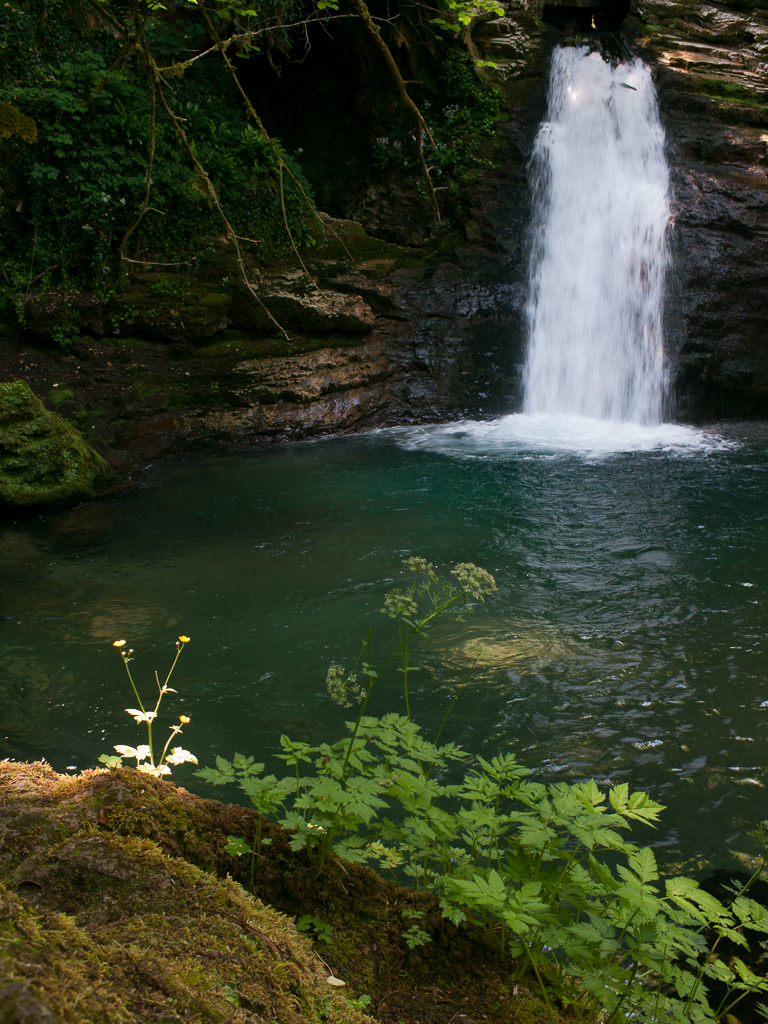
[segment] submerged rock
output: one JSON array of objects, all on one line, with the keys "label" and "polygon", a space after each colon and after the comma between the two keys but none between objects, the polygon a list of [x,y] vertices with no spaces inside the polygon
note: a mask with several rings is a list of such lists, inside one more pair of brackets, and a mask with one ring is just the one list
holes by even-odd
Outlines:
[{"label": "submerged rock", "polygon": [[56,504],[92,497],[97,490],[115,479],[116,475],[102,458],[87,444],[76,430],[58,415],[47,410],[23,380],[0,384],[0,507],[25,507]]}]

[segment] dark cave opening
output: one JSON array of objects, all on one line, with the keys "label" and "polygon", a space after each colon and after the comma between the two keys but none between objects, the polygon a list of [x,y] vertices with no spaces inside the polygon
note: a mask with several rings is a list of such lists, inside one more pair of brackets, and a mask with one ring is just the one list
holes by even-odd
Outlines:
[{"label": "dark cave opening", "polygon": [[571,2],[547,3],[544,7],[542,17],[544,22],[565,32],[583,34],[613,32],[618,30],[629,14],[631,0],[587,0],[583,2],[571,0]]}]

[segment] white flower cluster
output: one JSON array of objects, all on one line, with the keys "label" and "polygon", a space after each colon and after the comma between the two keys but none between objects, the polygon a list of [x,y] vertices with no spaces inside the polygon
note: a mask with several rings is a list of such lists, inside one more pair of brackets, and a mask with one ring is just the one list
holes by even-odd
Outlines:
[{"label": "white flower cluster", "polygon": [[197,764],[198,760],[193,754],[181,747],[176,747],[167,755],[163,764],[157,767],[150,763],[145,763],[151,756],[150,745],[141,745],[134,747],[127,745],[115,745],[114,748],[121,757],[137,759],[137,771],[156,776],[171,775],[170,764],[177,765],[189,762]]},{"label": "white flower cluster", "polygon": [[347,679],[342,665],[332,663],[328,670],[326,678],[326,687],[328,693],[334,701],[343,707],[351,707],[355,702],[359,702],[364,697],[364,691],[361,685],[357,683],[357,676],[353,672]]},{"label": "white flower cluster", "polygon": [[452,575],[456,578],[464,592],[474,599],[483,601],[486,595],[495,592],[497,588],[494,577],[484,569],[477,566],[472,563],[459,563],[452,571]]}]

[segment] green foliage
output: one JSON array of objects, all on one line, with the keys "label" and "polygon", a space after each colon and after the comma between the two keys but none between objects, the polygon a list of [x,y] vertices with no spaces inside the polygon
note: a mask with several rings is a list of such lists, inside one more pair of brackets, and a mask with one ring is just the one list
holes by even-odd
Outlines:
[{"label": "green foliage", "polygon": [[[399,645],[377,670],[370,662],[370,631],[346,680],[336,664],[328,672],[328,689],[332,697],[344,705],[351,693],[361,702],[356,722],[347,724],[352,735],[331,745],[310,746],[281,735],[282,754],[275,755],[294,770],[294,775],[278,779],[273,775],[262,776],[265,765],[237,753],[231,763],[218,755],[215,768],[205,768],[195,774],[214,785],[236,783],[262,815],[275,816],[281,811],[280,823],[294,834],[290,846],[295,850],[307,848],[316,852],[318,873],[330,849],[352,861],[365,861],[377,855],[366,852],[380,810],[389,806],[382,794],[392,786],[398,794],[410,788],[414,794],[423,781],[429,791],[438,784],[422,780],[423,764],[438,768],[465,757],[451,744],[440,747],[425,740],[410,715],[408,650],[415,638],[426,636],[431,625],[444,614],[459,615],[497,588],[491,575],[470,563],[459,563],[452,571],[453,581],[440,580],[434,566],[419,557],[403,562],[412,579],[408,587],[389,592],[381,611],[397,622]],[[375,683],[397,658],[401,659],[406,716],[391,714],[382,719],[366,717],[364,712]],[[357,688],[355,671],[359,665],[368,687]],[[301,775],[301,765],[314,764],[316,775]],[[253,853],[258,856],[261,832],[261,818]],[[420,867],[410,864],[410,871],[419,875]],[[385,755],[382,762],[369,746]]]},{"label": "green foliage", "polygon": [[[444,55],[440,73],[445,84],[447,101],[437,107],[432,100],[422,100],[421,108],[430,127],[436,148],[424,143],[435,184],[454,191],[475,178],[490,161],[482,155],[482,148],[495,141],[495,123],[506,117],[500,96],[493,88],[479,78],[474,60],[462,50],[452,49]],[[397,135],[390,131],[374,140],[373,161],[383,172],[402,167],[415,175],[419,174],[416,158],[407,131]]]},{"label": "green foliage", "polygon": [[[78,0],[69,5],[32,0],[22,7],[7,5],[0,54],[0,169],[12,187],[1,211],[0,256],[4,280],[0,297],[23,327],[25,303],[34,295],[54,288],[75,292],[85,286],[107,300],[127,268],[164,263],[195,267],[222,234],[221,206],[236,236],[249,242],[262,262],[314,243],[317,229],[312,210],[312,189],[292,157],[258,125],[249,124],[236,87],[219,53],[202,54],[215,34],[206,12],[193,0],[169,9],[158,1],[128,9],[114,0],[101,0],[102,18],[98,18],[99,5]],[[442,71],[450,100],[432,113],[423,103],[438,149],[430,156],[431,172],[439,187],[455,189],[488,162],[479,153],[501,111],[497,95],[479,80],[472,61],[464,52],[449,50]],[[270,0],[254,10],[231,0],[220,0],[218,25],[228,45],[228,55],[243,58],[263,45],[288,51],[290,25],[337,9],[337,0]],[[374,162],[386,170],[395,162],[417,179],[421,174],[406,127],[374,145]],[[436,19],[442,27],[464,25],[481,10],[497,11],[495,0],[470,5],[464,0],[447,0],[447,19]],[[69,349],[76,330],[67,310],[52,335],[59,347]],[[176,129],[181,125],[193,158]]]},{"label": "green foliage", "polygon": [[[453,743],[429,742],[409,715],[391,713],[377,719],[363,714],[375,682],[393,661],[400,661],[408,710],[408,646],[445,614],[461,612],[496,588],[491,576],[469,564],[457,565],[447,583],[422,559],[407,560],[413,583],[388,593],[382,611],[397,622],[399,643],[380,669],[370,666],[370,632],[350,674],[335,665],[329,671],[329,692],[344,705],[354,696],[362,700],[356,721],[347,723],[348,737],[316,747],[281,736],[281,758],[295,773],[286,777],[262,776],[265,766],[241,755],[195,774],[215,785],[235,782],[263,813],[274,815],[291,834],[291,848],[313,850],[320,871],[329,851],[352,861],[375,863],[411,878],[416,889],[437,893],[444,916],[458,928],[481,928],[496,938],[499,957],[545,1001],[554,1024],[557,1008],[568,1008],[576,1021],[610,1024],[626,1018],[651,1024],[661,1021],[701,1024],[721,1020],[747,993],[768,992],[768,979],[756,976],[739,957],[727,962],[717,957],[717,945],[725,939],[747,948],[744,928],[768,934],[768,912],[739,889],[730,910],[687,877],[671,878],[661,884],[653,851],[630,842],[623,834],[634,824],[653,826],[663,808],[644,793],[632,793],[625,783],[603,792],[593,780],[576,784],[536,782],[511,753],[472,758]],[[404,942],[413,950],[432,940],[420,910],[404,910]],[[726,994],[717,1006],[709,1002],[707,982],[723,984]],[[369,684],[360,693],[354,675],[358,666]],[[450,767],[463,765],[463,779],[451,782]],[[708,947],[704,932],[715,937]]]},{"label": "green foliage", "polygon": [[237,856],[250,855],[251,849],[247,843],[241,838],[234,836],[229,836],[227,844],[223,847],[224,851],[232,856]]},{"label": "green foliage", "polygon": [[432,19],[433,23],[441,27],[457,33],[468,26],[474,18],[483,17],[503,17],[505,13],[504,7],[495,0],[479,0],[471,5],[461,0],[444,0],[448,18],[437,17]]},{"label": "green foliage", "polygon": [[413,950],[422,946],[432,941],[431,935],[421,927],[421,922],[424,916],[424,912],[415,910],[411,908],[407,908],[402,911],[403,917],[413,921],[410,927],[403,932],[403,937],[409,950]]},{"label": "green foliage", "polygon": [[[417,726],[401,715],[361,719],[345,775],[341,773],[349,740],[301,750],[305,761],[314,753],[315,776],[299,777],[299,798],[293,792],[294,779],[281,780],[285,799],[280,823],[292,833],[291,848],[322,850],[327,836],[333,836],[332,851],[352,861],[372,861],[399,867],[418,887],[439,893],[444,915],[458,927],[495,927],[500,954],[518,976],[532,972],[543,998],[571,1006],[578,1020],[591,1021],[598,1011],[608,1020],[627,1017],[652,1024],[659,1020],[706,1022],[717,1020],[746,993],[768,990],[768,981],[755,975],[739,958],[730,965],[712,956],[721,937],[747,947],[742,928],[768,933],[768,912],[742,893],[730,911],[689,878],[672,878],[661,887],[653,851],[631,844],[620,833],[634,823],[653,824],[662,808],[647,796],[620,784],[606,795],[593,783],[543,785],[532,781],[511,753],[488,760],[480,759],[459,785],[436,781],[450,761],[465,761],[468,755],[451,744],[439,749],[421,737]],[[410,910],[403,937],[410,950],[432,940],[421,924],[422,912]],[[210,782],[244,781],[243,774],[220,760],[220,776],[210,769],[197,773]],[[718,1008],[709,1005],[706,979],[724,982],[729,993]],[[718,941],[708,950],[702,934],[706,928],[715,931]]]},{"label": "green foliage", "polygon": [[364,993],[355,998],[348,998],[348,1003],[352,1006],[365,1012],[366,1012],[372,1001],[371,997]]},{"label": "green foliage", "polygon": [[[121,55],[121,42],[105,24],[85,30],[93,17],[83,0],[70,7],[34,0],[10,16],[4,44],[0,48],[0,100],[15,107],[38,125],[36,142],[13,136],[5,144],[5,159],[26,191],[19,213],[6,213],[14,228],[2,232],[0,260],[13,287],[23,288],[53,270],[57,280],[79,285],[85,279],[105,282],[120,270],[116,250],[144,204],[153,118],[145,69],[134,52]],[[199,60],[174,81],[168,98],[173,113],[183,118],[188,139],[209,175],[236,232],[259,240],[263,256],[290,250],[283,216],[277,160],[265,141],[246,121],[221,62],[215,55]],[[206,240],[222,231],[220,219],[159,103],[154,111],[155,149],[149,206],[124,255],[137,260],[192,261],[205,251]],[[145,25],[147,43],[160,64],[195,52],[203,28],[192,8],[171,24],[163,22],[161,9]],[[297,244],[310,244],[309,209],[290,177],[284,174],[285,214]],[[298,167],[278,146],[278,151],[311,195]]]},{"label": "green foliage", "polygon": [[333,933],[333,926],[319,918],[309,914],[304,914],[297,919],[296,926],[298,930],[307,933],[313,933],[315,941],[328,944],[332,941]]}]

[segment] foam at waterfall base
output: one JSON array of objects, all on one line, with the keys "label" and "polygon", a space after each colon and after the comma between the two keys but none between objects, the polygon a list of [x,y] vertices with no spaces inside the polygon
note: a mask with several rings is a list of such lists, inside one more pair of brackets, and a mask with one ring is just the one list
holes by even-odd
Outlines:
[{"label": "foam at waterfall base", "polygon": [[735,442],[724,439],[715,433],[680,424],[668,423],[650,426],[635,423],[600,420],[577,416],[536,414],[515,414],[489,421],[462,421],[431,426],[391,428],[390,432],[400,446],[408,450],[425,450],[456,457],[472,458],[514,456],[529,453],[546,455],[571,454],[593,459],[634,452],[663,452],[679,455],[693,455],[737,447]]}]

